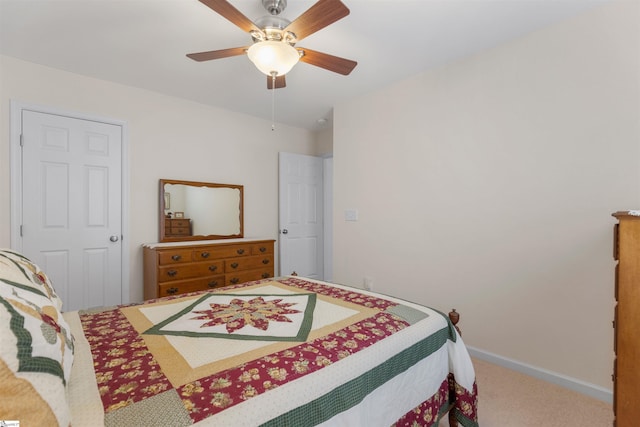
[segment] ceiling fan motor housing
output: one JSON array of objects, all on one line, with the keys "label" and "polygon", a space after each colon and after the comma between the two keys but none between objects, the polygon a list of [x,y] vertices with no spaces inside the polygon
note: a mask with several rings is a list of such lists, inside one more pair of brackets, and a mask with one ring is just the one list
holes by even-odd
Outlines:
[{"label": "ceiling fan motor housing", "polygon": [[277,15],[281,13],[286,7],[287,5],[287,1],[285,0],[262,0],[263,7],[272,15]]}]

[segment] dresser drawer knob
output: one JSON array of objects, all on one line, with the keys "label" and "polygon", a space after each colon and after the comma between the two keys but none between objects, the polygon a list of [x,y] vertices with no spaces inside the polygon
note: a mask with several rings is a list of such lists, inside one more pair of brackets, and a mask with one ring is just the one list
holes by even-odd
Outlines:
[{"label": "dresser drawer knob", "polygon": [[174,255],[170,258],[174,261],[178,261],[183,257],[180,255]]},{"label": "dresser drawer knob", "polygon": [[236,268],[240,265],[239,264],[234,262],[234,264],[233,262],[230,266],[235,269]]},{"label": "dresser drawer knob", "polygon": [[241,255],[244,254],[245,250],[243,249],[238,249],[237,252],[237,254]]},{"label": "dresser drawer knob", "polygon": [[240,280],[239,279],[234,277],[235,278],[230,279],[230,281],[232,284],[236,284],[239,283]]},{"label": "dresser drawer knob", "polygon": [[176,270],[168,270],[167,273],[170,277],[173,277],[177,275],[178,271]]},{"label": "dresser drawer knob", "polygon": [[267,248],[265,247],[261,247],[260,246],[259,251],[263,253],[266,252]]},{"label": "dresser drawer knob", "polygon": [[217,265],[211,265],[210,267],[209,265],[209,270],[212,271],[212,272],[217,270]]},{"label": "dresser drawer knob", "polygon": [[206,251],[205,251],[201,253],[201,257],[204,258],[208,258],[210,255],[210,253]]},{"label": "dresser drawer knob", "polygon": [[208,287],[210,288],[214,288],[218,285],[218,281],[212,281],[208,283]]},{"label": "dresser drawer knob", "polygon": [[178,293],[179,289],[175,287],[172,287],[167,289],[167,294],[172,295]]},{"label": "dresser drawer knob", "polygon": [[263,265],[264,263],[265,265],[270,263],[270,260],[268,259],[263,259],[262,261]]}]

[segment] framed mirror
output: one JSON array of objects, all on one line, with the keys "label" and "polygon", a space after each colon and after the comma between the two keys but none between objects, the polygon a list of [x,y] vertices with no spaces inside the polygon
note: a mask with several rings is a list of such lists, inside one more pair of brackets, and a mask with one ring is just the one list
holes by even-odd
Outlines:
[{"label": "framed mirror", "polygon": [[243,185],[237,185],[162,179],[159,183],[159,241],[164,242],[240,238],[244,237],[243,228]]}]

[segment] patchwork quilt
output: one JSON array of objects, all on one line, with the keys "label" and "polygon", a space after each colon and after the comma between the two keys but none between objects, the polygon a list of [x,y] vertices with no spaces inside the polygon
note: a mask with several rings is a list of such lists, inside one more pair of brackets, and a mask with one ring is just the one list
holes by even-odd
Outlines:
[{"label": "patchwork quilt", "polygon": [[435,425],[449,405],[448,374],[455,374],[456,392],[453,412],[463,426],[477,426],[477,393],[473,366],[460,337],[445,315],[425,307],[376,294],[338,285],[292,277],[245,283],[208,292],[193,293],[153,300],[140,304],[64,314],[75,337],[75,360],[68,391],[73,425],[172,425],[294,426],[317,425]]}]

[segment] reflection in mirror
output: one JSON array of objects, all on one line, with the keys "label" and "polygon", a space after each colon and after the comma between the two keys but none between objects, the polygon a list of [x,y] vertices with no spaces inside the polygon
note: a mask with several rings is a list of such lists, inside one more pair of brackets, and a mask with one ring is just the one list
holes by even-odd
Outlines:
[{"label": "reflection in mirror", "polygon": [[200,182],[169,180],[160,180],[160,242],[175,241],[234,238],[243,237],[243,186]]}]

